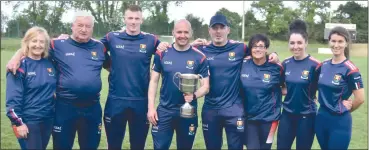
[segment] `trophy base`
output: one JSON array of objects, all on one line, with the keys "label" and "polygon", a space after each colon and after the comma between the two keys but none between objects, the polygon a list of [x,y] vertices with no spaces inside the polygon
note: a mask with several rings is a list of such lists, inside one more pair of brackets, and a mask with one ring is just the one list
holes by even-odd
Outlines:
[{"label": "trophy base", "polygon": [[186,114],[181,114],[179,115],[183,118],[193,118],[197,116],[194,114],[190,115]]},{"label": "trophy base", "polygon": [[189,104],[191,103],[186,102],[185,104],[181,106],[180,111],[180,116],[183,118],[192,118],[196,116],[195,109],[194,107]]}]

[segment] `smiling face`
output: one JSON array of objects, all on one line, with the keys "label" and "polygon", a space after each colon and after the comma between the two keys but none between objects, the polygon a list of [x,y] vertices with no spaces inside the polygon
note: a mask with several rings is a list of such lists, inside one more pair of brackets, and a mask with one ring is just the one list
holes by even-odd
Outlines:
[{"label": "smiling face", "polygon": [[41,57],[42,55],[45,51],[46,39],[44,35],[39,33],[40,34],[36,34],[38,35],[32,38],[28,41],[28,51],[27,55],[30,56],[32,56]]},{"label": "smiling face", "polygon": [[47,57],[48,55],[48,51],[50,43],[50,38],[47,32],[44,28],[35,26],[27,30],[26,34],[25,35],[22,40],[21,45],[23,51],[25,55],[26,56],[37,59],[41,57]]},{"label": "smiling face", "polygon": [[304,39],[302,35],[297,33],[294,33],[290,35],[289,42],[289,48],[294,57],[296,57],[300,58],[304,56],[305,56],[307,44],[306,40]]},{"label": "smiling face", "polygon": [[259,41],[254,44],[253,45],[251,50],[252,56],[255,59],[262,59],[266,58],[267,49],[264,42],[263,41]]},{"label": "smiling face", "polygon": [[333,55],[338,56],[344,55],[345,48],[347,47],[347,43],[345,37],[340,35],[336,33],[332,34],[329,41],[329,45],[333,54]]},{"label": "smiling face", "polygon": [[184,21],[186,20],[182,20],[176,23],[178,24],[175,25],[173,30],[172,33],[175,39],[175,42],[178,46],[183,47],[188,46],[190,42],[190,39],[192,35],[191,27],[189,23],[190,22]]},{"label": "smiling face", "polygon": [[140,27],[143,22],[142,16],[142,12],[140,11],[136,11],[126,10],[124,18],[124,21],[126,25],[126,31],[130,34],[132,34],[140,32]]}]

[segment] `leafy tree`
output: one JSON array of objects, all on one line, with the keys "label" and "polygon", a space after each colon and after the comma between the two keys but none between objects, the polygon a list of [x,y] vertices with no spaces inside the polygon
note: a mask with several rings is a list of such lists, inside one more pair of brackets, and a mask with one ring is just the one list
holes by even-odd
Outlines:
[{"label": "leafy tree", "polygon": [[[56,34],[65,33],[63,25],[61,18],[63,14],[66,10],[70,8],[69,2],[67,1],[21,1],[17,2],[8,2],[8,4],[12,3],[14,4],[13,8],[15,13],[11,22],[8,22],[8,27],[11,33],[10,34],[14,36],[22,36],[22,33],[26,31],[33,26],[39,26],[43,27],[48,31],[50,35]],[[23,10],[19,10],[19,6],[23,5],[28,6]],[[17,26],[11,26],[15,24]]]},{"label": "leafy tree", "polygon": [[171,24],[169,22],[169,18],[167,14],[168,12],[168,7],[170,3],[174,3],[177,6],[179,6],[183,3],[180,1],[169,1],[166,0],[162,1],[150,1],[150,3],[148,3],[148,11],[149,9],[151,15],[150,16],[146,18],[146,23],[144,23],[145,29],[145,31],[149,31],[155,34],[162,35],[170,35],[174,25],[174,21],[173,24]]},{"label": "leafy tree", "polygon": [[[313,1],[309,0],[310,1],[299,1],[297,2],[302,13],[302,18],[308,25],[308,29],[309,37],[310,39],[319,40],[324,40],[324,28],[321,28],[327,22],[329,12],[328,8],[330,7],[330,2],[320,1],[322,0],[317,1]],[[319,23],[315,23],[315,17],[319,17],[320,21]]]},{"label": "leafy tree", "polygon": [[[174,2],[178,6],[183,2],[169,1],[110,1],[88,1],[78,0],[73,2],[73,7],[83,10],[87,10],[91,12],[91,14],[95,17],[96,21],[96,29],[100,33],[105,33],[110,31],[119,30],[125,25],[123,19],[124,13],[128,6],[134,4],[138,3],[142,10],[149,10],[150,16],[146,18],[142,27],[146,32],[152,32],[156,34],[168,34],[168,22],[169,20],[167,14],[167,10],[169,3]],[[155,28],[152,27],[155,26]]]},{"label": "leafy tree", "polygon": [[245,13],[245,35],[244,33],[246,42],[250,37],[255,34],[260,33],[266,34],[267,32],[266,23],[265,25],[264,21],[260,21],[256,19],[254,13],[250,10]]},{"label": "leafy tree", "polygon": [[203,28],[203,25],[202,25],[204,21],[204,19],[202,19],[193,15],[194,14],[187,14],[185,18],[190,22],[192,27],[193,33],[193,38],[195,39],[200,38],[204,38],[208,33],[207,28]]},{"label": "leafy tree", "polygon": [[89,1],[77,0],[72,3],[73,7],[78,9],[79,10],[86,10],[88,11],[94,16],[96,24],[94,25],[95,29],[96,30],[93,30],[98,32],[94,34],[100,34],[100,33],[104,34],[110,31],[120,30],[123,25],[123,21],[124,11],[130,5],[135,3],[135,1]]},{"label": "leafy tree", "polygon": [[228,37],[231,39],[238,40],[242,39],[241,38],[242,29],[241,25],[242,21],[242,17],[238,14],[239,13],[233,12],[225,8],[221,8],[221,9],[216,12],[219,13],[220,13],[227,17],[227,19],[230,25],[230,33]]},{"label": "leafy tree", "polygon": [[3,33],[4,29],[5,26],[8,20],[8,16],[6,16],[3,12],[2,10],[1,13],[1,25],[2,29],[1,27],[1,33]]},{"label": "leafy tree", "polygon": [[18,15],[14,17],[14,19],[8,21],[7,24],[8,28],[7,29],[7,36],[14,37],[23,37],[23,36],[25,33],[31,26],[27,17],[23,15]]},{"label": "leafy tree", "polygon": [[285,9],[282,1],[261,1],[257,2],[254,2],[250,5],[253,7],[252,10],[253,13],[258,13],[262,14],[263,21],[265,24],[267,31],[271,37],[277,37],[286,32],[288,25],[289,24],[285,22],[283,14],[285,13],[290,14],[292,14],[292,11],[290,11],[284,12]]},{"label": "leafy tree", "polygon": [[[150,24],[151,28],[151,32],[155,33],[156,34],[162,35],[162,34],[166,35],[170,33],[171,29],[169,29],[169,19],[167,15],[167,9],[169,2],[167,1],[157,1],[159,2],[154,2],[152,3],[153,7],[150,10],[151,16],[146,19],[148,24],[149,22]],[[152,27],[156,27],[154,28],[152,28]]]},{"label": "leafy tree", "polygon": [[344,5],[341,4],[336,11],[335,10],[336,15],[332,20],[332,22],[339,23],[347,23],[356,24],[357,30],[356,42],[367,42],[368,40],[367,33],[368,35],[368,7],[361,6],[361,5],[353,1],[349,1],[351,2],[348,2]]},{"label": "leafy tree", "polygon": [[29,3],[28,8],[28,9],[23,10],[23,12],[27,17],[32,27],[33,26],[41,26],[45,28],[50,34],[58,34],[63,32],[62,29],[64,28],[60,27],[62,25],[61,18],[63,14],[69,7],[68,2],[66,1],[57,1],[49,2],[43,1],[35,2],[37,1],[33,1]]}]

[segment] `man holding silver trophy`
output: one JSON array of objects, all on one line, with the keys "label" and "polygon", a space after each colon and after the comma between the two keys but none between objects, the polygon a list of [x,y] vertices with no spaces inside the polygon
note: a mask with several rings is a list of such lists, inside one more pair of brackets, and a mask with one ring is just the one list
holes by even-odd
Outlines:
[{"label": "man holding silver trophy", "polygon": [[[197,98],[201,97],[208,93],[209,89],[209,75],[208,62],[204,54],[190,45],[190,39],[192,35],[192,30],[191,25],[187,20],[184,19],[177,21],[172,32],[176,42],[165,51],[157,51],[154,58],[154,63],[152,69],[148,95],[148,120],[153,124],[152,133],[154,144],[154,149],[169,149],[174,131],[176,129],[177,141],[177,149],[192,149],[198,124],[197,109]],[[160,75],[162,75],[162,83],[160,93],[160,102],[157,111],[154,105]],[[200,82],[201,87],[197,89],[197,83]]]}]

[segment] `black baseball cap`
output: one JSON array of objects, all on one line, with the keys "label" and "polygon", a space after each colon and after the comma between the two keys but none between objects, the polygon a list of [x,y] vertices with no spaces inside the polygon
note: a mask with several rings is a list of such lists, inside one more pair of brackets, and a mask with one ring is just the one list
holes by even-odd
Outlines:
[{"label": "black baseball cap", "polygon": [[224,16],[224,15],[220,13],[215,13],[217,14],[213,16],[210,21],[209,26],[210,27],[214,26],[216,24],[221,24],[225,26],[229,26],[229,24],[226,18],[226,16]]}]

